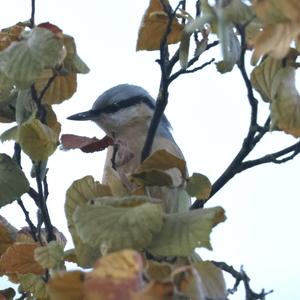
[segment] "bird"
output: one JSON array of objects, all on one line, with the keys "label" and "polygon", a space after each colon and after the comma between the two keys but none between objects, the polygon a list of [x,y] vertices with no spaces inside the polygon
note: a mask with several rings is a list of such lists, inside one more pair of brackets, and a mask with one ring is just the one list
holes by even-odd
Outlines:
[{"label": "bird", "polygon": [[[69,120],[82,121],[89,120],[95,122],[113,141],[113,146],[108,147],[104,168],[102,182],[109,185],[111,167],[115,169],[119,175],[124,186],[132,190],[134,189],[134,185],[128,178],[137,168],[140,165],[142,152],[155,107],[155,100],[145,89],[139,86],[131,84],[120,84],[107,90],[99,96],[89,110],[72,115],[68,117]],[[165,150],[179,158],[185,160],[181,150],[173,138],[171,124],[163,113],[163,115],[157,129],[151,152],[152,153],[158,150]],[[170,213],[176,213],[182,205],[178,203],[178,188],[158,187],[151,187],[147,190],[151,196],[162,200],[165,212]],[[172,176],[173,182],[182,182],[181,174],[178,169],[171,169],[168,173]],[[190,199],[185,197],[187,203],[182,207],[189,207]]]}]

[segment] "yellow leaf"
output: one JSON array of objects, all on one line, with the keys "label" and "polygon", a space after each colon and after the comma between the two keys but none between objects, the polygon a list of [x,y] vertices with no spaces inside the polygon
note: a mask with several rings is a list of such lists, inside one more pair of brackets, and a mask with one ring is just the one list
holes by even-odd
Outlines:
[{"label": "yellow leaf", "polygon": [[128,196],[130,193],[128,189],[126,187],[122,182],[121,178],[119,174],[116,170],[111,167],[107,167],[106,170],[107,181],[113,196],[119,197]]},{"label": "yellow leaf", "polygon": [[223,274],[221,269],[217,268],[214,264],[209,261],[198,261],[192,263],[193,267],[197,270],[200,276],[205,297],[205,299],[226,299],[227,295],[226,286]]},{"label": "yellow leaf", "polygon": [[178,168],[180,171],[183,177],[185,177],[186,173],[186,162],[182,159],[181,159],[165,150],[158,150],[153,153],[146,159],[143,162],[138,168],[137,171],[138,172],[154,169],[163,170],[167,170],[173,168]]},{"label": "yellow leaf", "polygon": [[47,286],[47,293],[51,300],[83,300],[83,289],[84,273],[80,271],[72,271],[70,272],[61,272],[57,273],[48,281]]},{"label": "yellow leaf", "polygon": [[104,300],[108,299],[115,300],[119,299],[128,300],[132,299],[132,293],[139,290],[143,286],[142,276],[143,264],[141,256],[136,251],[130,250],[121,250],[123,251],[116,252],[103,257],[96,262],[94,270],[86,275],[86,279],[84,283],[84,294],[87,300],[92,300],[96,299],[100,300]]},{"label": "yellow leaf", "polygon": [[278,80],[275,80],[278,73],[282,68],[282,60],[278,60],[271,57],[268,57],[262,61],[259,65],[254,68],[251,74],[251,82],[253,86],[261,95],[263,100],[267,102],[271,102],[278,89]]},{"label": "yellow leaf", "polygon": [[281,70],[278,74],[279,85],[277,91],[271,104],[271,129],[280,129],[287,133],[292,135],[295,137],[300,137],[300,96],[296,88],[295,83],[295,68],[288,66]]},{"label": "yellow leaf", "polygon": [[5,253],[5,252],[9,246],[10,246],[14,243],[16,239],[17,229],[12,226],[12,225],[8,223],[6,219],[1,216],[0,217],[0,256]]},{"label": "yellow leaf", "polygon": [[20,126],[19,130],[18,139],[23,151],[34,161],[41,161],[46,160],[56,150],[58,143],[58,135],[51,128],[46,125],[42,123],[37,119],[35,119],[29,122],[26,122]]},{"label": "yellow leaf", "polygon": [[70,232],[74,243],[79,265],[83,267],[88,267],[101,255],[98,247],[94,248],[87,244],[83,242],[81,238],[78,236],[73,219],[74,212],[77,207],[81,207],[88,203],[92,200],[98,197],[106,196],[110,196],[111,192],[109,187],[101,184],[97,181],[94,181],[93,176],[87,176],[83,178],[76,181],[71,185],[67,191],[66,197],[65,208],[65,213],[67,218],[68,226]]},{"label": "yellow leaf", "polygon": [[[160,49],[161,41],[166,31],[169,20],[168,16],[165,12],[160,0],[151,0],[149,6],[146,11],[141,23],[138,35],[138,38],[136,50],[156,50]],[[174,44],[180,41],[182,33],[183,27],[178,21],[175,17],[171,26],[171,31],[167,38],[167,44]],[[169,5],[169,1],[164,1],[168,7]]]},{"label": "yellow leaf", "polygon": [[131,181],[135,182],[136,183],[141,186],[169,186],[173,185],[173,182],[171,176],[164,172],[156,169],[150,169],[152,170],[147,170],[135,173],[130,176]]},{"label": "yellow leaf", "polygon": [[45,271],[42,266],[37,263],[34,258],[34,250],[40,245],[36,243],[16,243],[11,245],[1,257],[0,260],[0,270],[1,274],[12,273],[25,274],[30,273],[38,275],[42,275]]},{"label": "yellow leaf", "polygon": [[[76,91],[77,87],[77,75],[74,73],[70,73],[66,75],[57,75],[51,83],[47,89],[42,99],[42,103],[51,105],[53,104],[57,104],[61,103],[65,100],[71,98]],[[38,78],[35,82],[35,86],[39,94],[45,88],[48,83],[50,78],[53,76],[53,72],[51,71],[48,77],[43,76]]]},{"label": "yellow leaf", "polygon": [[56,114],[55,113],[50,105],[44,105],[44,107],[46,111],[46,115],[45,122],[47,126],[49,126],[59,137],[61,130],[61,125],[57,120]]},{"label": "yellow leaf", "polygon": [[209,198],[211,192],[212,186],[209,180],[206,176],[199,173],[193,173],[193,175],[187,179],[187,184],[186,189],[190,196],[195,197],[199,199],[205,200]]},{"label": "yellow leaf", "polygon": [[68,35],[64,35],[64,44],[66,48],[67,52],[67,54],[63,62],[63,65],[65,69],[67,69],[68,72],[73,73],[78,73],[85,74],[89,72],[89,68],[87,66],[81,59],[78,55],[77,53],[76,46],[74,39],[74,38]]}]

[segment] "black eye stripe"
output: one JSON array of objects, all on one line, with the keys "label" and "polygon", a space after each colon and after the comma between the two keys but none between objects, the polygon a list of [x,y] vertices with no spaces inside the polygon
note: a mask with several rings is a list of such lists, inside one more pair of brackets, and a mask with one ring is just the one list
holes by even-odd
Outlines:
[{"label": "black eye stripe", "polygon": [[136,96],[138,97],[133,97],[116,102],[106,106],[106,107],[101,108],[97,109],[93,109],[92,112],[93,114],[98,115],[101,113],[114,113],[122,109],[138,104],[143,102],[144,103],[150,108],[153,109],[155,108],[155,104],[148,98],[146,97]]}]

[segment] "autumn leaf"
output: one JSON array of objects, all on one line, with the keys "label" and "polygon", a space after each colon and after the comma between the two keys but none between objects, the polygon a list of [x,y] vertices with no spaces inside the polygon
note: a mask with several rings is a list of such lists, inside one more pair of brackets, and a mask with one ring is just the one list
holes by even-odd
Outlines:
[{"label": "autumn leaf", "polygon": [[34,250],[34,258],[43,268],[48,269],[55,269],[60,268],[63,266],[63,262],[64,254],[63,247],[56,241],[51,241],[50,243],[45,246],[43,246],[39,247]]},{"label": "autumn leaf", "polygon": [[67,51],[67,53],[63,63],[64,68],[67,69],[68,72],[73,73],[78,73],[85,74],[89,72],[89,68],[88,67],[77,54],[76,45],[73,37],[72,37],[68,35],[64,35],[64,37],[63,41]]},{"label": "autumn leaf", "polygon": [[[165,300],[182,299],[180,298],[173,297],[175,296],[175,288],[172,282],[161,282],[153,281],[144,287],[144,289],[134,294],[132,300]],[[181,294],[179,297],[182,296]]]},{"label": "autumn leaf", "polygon": [[18,41],[20,38],[21,34],[24,30],[24,26],[17,24],[12,26],[1,30],[0,35],[0,51],[4,50],[6,48],[14,41]]},{"label": "autumn leaf", "polygon": [[140,172],[149,170],[153,169],[164,170],[168,170],[172,168],[176,168],[179,169],[183,177],[185,177],[186,171],[186,162],[182,159],[181,159],[165,150],[161,149],[156,151],[143,161],[136,171],[136,172]]},{"label": "autumn leaf", "polygon": [[279,71],[277,75],[279,83],[277,91],[274,96],[273,100],[271,104],[271,129],[274,130],[279,129],[283,131],[296,137],[300,137],[300,97],[299,93],[296,88],[295,83],[295,70],[292,66],[287,66]]},{"label": "autumn leaf", "polygon": [[164,262],[158,262],[154,260],[147,260],[146,262],[145,271],[147,275],[148,278],[154,281],[160,281],[158,282],[170,280],[172,271],[172,265],[168,263]]},{"label": "autumn leaf", "polygon": [[46,284],[43,278],[40,276],[33,274],[28,274],[20,275],[19,273],[18,278],[21,285],[20,288],[21,291],[30,292],[37,299],[46,299],[47,295],[46,288]]},{"label": "autumn leaf", "polygon": [[180,213],[166,215],[164,223],[161,230],[153,237],[152,242],[146,249],[151,253],[160,256],[190,256],[196,247],[204,247],[208,249],[211,249],[209,238],[212,228],[219,223],[225,220],[224,210],[220,207],[216,207],[214,208],[210,208]]},{"label": "autumn leaf", "polygon": [[171,176],[164,172],[160,170],[154,169],[150,169],[152,170],[147,170],[135,173],[130,176],[131,181],[141,186],[172,186],[173,182]]},{"label": "autumn leaf", "polygon": [[86,243],[82,241],[77,232],[75,226],[73,219],[73,215],[76,208],[81,207],[88,203],[92,200],[98,197],[109,196],[112,194],[108,186],[102,185],[98,181],[94,181],[93,176],[86,176],[81,179],[74,181],[67,191],[66,196],[65,209],[65,213],[67,218],[68,226],[70,232],[75,246],[75,249],[78,260],[78,264],[83,267],[88,267],[101,255],[99,247],[92,247]]},{"label": "autumn leaf", "polygon": [[92,272],[87,273],[84,283],[84,294],[86,300],[92,300],[96,299],[101,300],[120,300],[118,299],[128,300],[132,300],[132,293],[141,289],[143,284],[142,277],[143,264],[142,259],[137,251],[129,250],[121,250],[123,251],[116,252],[103,257],[97,261]]},{"label": "autumn leaf", "polygon": [[54,74],[52,70],[46,70],[50,72],[44,73],[43,75],[36,79],[35,83],[36,91],[40,94],[48,84],[51,79],[51,83],[48,87],[42,99],[42,103],[50,105],[55,104],[59,104],[66,100],[71,98],[77,89],[77,74],[73,73],[62,75],[56,75],[54,78]]},{"label": "autumn leaf", "polygon": [[206,299],[205,297],[203,288],[200,276],[196,270],[193,266],[182,266],[184,267],[177,268],[172,274],[173,280],[176,286],[178,291],[182,293],[186,296],[190,297],[190,299],[197,299],[202,300]]},{"label": "autumn leaf", "polygon": [[163,220],[161,205],[147,202],[148,198],[144,196],[132,196],[120,198],[108,197],[98,198],[96,203],[76,208],[73,217],[74,224],[78,234],[82,241],[93,247],[97,247],[109,252],[127,248],[130,248],[139,250],[148,246],[152,240],[153,234],[158,232],[161,228]]},{"label": "autumn leaf", "polygon": [[283,66],[282,60],[275,59],[271,57],[268,57],[262,61],[259,65],[254,68],[251,74],[251,82],[253,86],[260,94],[265,102],[271,102],[277,92],[279,85],[279,81],[274,79],[278,78],[276,76]]},{"label": "autumn leaf", "polygon": [[[137,43],[136,50],[159,50],[162,39],[166,32],[167,27],[169,20],[169,18],[162,5],[160,0],[150,0],[150,3],[143,17],[140,27],[138,35],[138,39]],[[183,27],[178,21],[175,16],[172,22],[171,30],[167,37],[167,44],[174,44],[180,41]],[[168,6],[169,6],[168,0],[163,2]]]},{"label": "autumn leaf", "polygon": [[97,151],[101,151],[105,149],[113,143],[111,138],[107,136],[100,140],[95,137],[91,138],[76,135],[70,134],[63,134],[61,137],[61,142],[63,149],[64,150],[75,149],[79,149],[83,151],[83,152],[90,153]]},{"label": "autumn leaf", "polygon": [[195,262],[192,262],[192,265],[197,271],[200,276],[203,290],[206,299],[226,299],[227,295],[225,280],[221,269],[217,268],[212,262],[208,261],[199,261]]},{"label": "autumn leaf", "polygon": [[61,58],[61,54],[63,43],[61,39],[56,38],[55,34],[44,28],[37,27],[29,31],[27,31],[22,34],[22,40],[13,43],[0,53],[0,70],[10,79],[19,86],[29,86],[34,80],[38,78],[44,68],[49,67],[53,67],[58,63]]},{"label": "autumn leaf", "polygon": [[55,131],[48,126],[42,123],[37,119],[33,119],[32,121],[26,122],[20,126],[18,136],[18,141],[20,144],[22,149],[32,160],[37,161],[42,161],[47,160],[48,157],[53,154],[57,147],[58,143],[58,136]]},{"label": "autumn leaf", "polygon": [[5,154],[0,154],[0,207],[1,207],[12,202],[25,193],[29,190],[29,183],[23,172],[12,158]]},{"label": "autumn leaf", "polygon": [[274,58],[279,59],[285,57],[289,50],[290,45],[293,40],[297,39],[300,33],[300,6],[299,1],[291,0],[255,0],[253,3],[253,7],[257,16],[263,25],[263,30],[259,32],[253,40],[252,44],[254,48],[252,63],[255,64],[258,59],[264,54],[268,54]]},{"label": "autumn leaf", "polygon": [[199,173],[193,173],[193,175],[187,179],[187,183],[186,190],[189,194],[192,197],[196,197],[199,199],[205,200],[209,198],[211,191],[212,187],[210,182],[208,178],[206,176]]},{"label": "autumn leaf", "polygon": [[7,274],[12,273],[25,274],[30,273],[38,275],[42,275],[45,271],[42,266],[37,263],[34,258],[34,250],[40,246],[36,243],[15,243],[7,248],[6,252],[1,256],[0,261],[0,270],[1,274]]},{"label": "autumn leaf", "polygon": [[4,217],[0,216],[0,256],[5,253],[5,252],[9,246],[10,246],[15,242],[17,233],[17,229],[15,228],[10,224],[7,221]]},{"label": "autumn leaf", "polygon": [[54,274],[48,282],[46,287],[47,289],[47,294],[50,298],[50,300],[83,300],[83,291],[84,273],[80,271],[70,271],[68,272],[58,272]]}]

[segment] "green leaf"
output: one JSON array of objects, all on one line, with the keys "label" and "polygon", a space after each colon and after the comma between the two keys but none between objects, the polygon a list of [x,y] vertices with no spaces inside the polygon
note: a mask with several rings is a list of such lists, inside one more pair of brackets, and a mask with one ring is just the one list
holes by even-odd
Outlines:
[{"label": "green leaf", "polygon": [[224,23],[220,22],[220,25],[218,33],[219,38],[221,43],[223,56],[223,60],[217,63],[216,64],[218,72],[222,74],[231,71],[238,60],[240,56],[240,44],[238,39],[233,31],[232,26],[231,24]]},{"label": "green leaf", "polygon": [[18,86],[29,86],[40,74],[45,67],[54,67],[61,60],[61,52],[63,45],[63,41],[55,36],[51,31],[43,28],[36,27],[30,31],[22,34],[23,39],[13,43],[7,48],[0,53],[0,70],[11,80]]},{"label": "green leaf", "polygon": [[212,227],[225,220],[224,210],[220,207],[214,207],[216,208],[200,209],[187,212],[167,215],[161,231],[155,235],[151,244],[147,249],[150,252],[155,255],[162,256],[190,256],[196,247],[204,247],[212,250],[209,239]]},{"label": "green leaf", "polygon": [[17,140],[18,136],[18,126],[13,126],[15,127],[10,128],[2,133],[0,136],[0,139],[2,143],[6,141],[13,140]]},{"label": "green leaf", "polygon": [[22,275],[18,275],[18,278],[21,284],[21,288],[20,286],[21,291],[23,291],[32,293],[35,298],[41,299],[45,299],[47,296],[46,288],[46,284],[42,277],[34,274],[28,274]]},{"label": "green leaf", "polygon": [[[74,214],[73,218],[76,230],[81,239],[93,247],[103,248],[108,252],[127,248],[140,249],[147,247],[152,241],[153,234],[158,232],[161,228],[163,222],[162,209],[160,204],[147,203],[142,203],[141,200],[147,198],[140,196],[131,196],[122,198],[106,197],[101,205],[101,198],[97,199],[98,201],[96,205],[92,204],[77,208]],[[116,204],[117,202],[119,206],[112,206]],[[109,201],[112,205],[108,205]]]},{"label": "green leaf", "polygon": [[64,66],[69,72],[74,73],[78,73],[85,74],[89,72],[89,68],[88,67],[77,54],[76,45],[73,37],[72,37],[68,35],[64,35],[64,44],[67,50],[67,54],[65,59],[64,60]]},{"label": "green leaf", "polygon": [[205,200],[208,199],[212,188],[211,184],[209,180],[206,176],[199,173],[193,173],[193,175],[187,179],[187,181],[186,190],[191,197],[196,197],[199,199]]},{"label": "green leaf", "polygon": [[36,115],[37,107],[35,103],[32,98],[30,89],[26,89],[24,90],[19,90],[18,92],[18,96],[16,102],[16,121],[18,125],[22,124],[23,123]]},{"label": "green leaf", "polygon": [[111,194],[109,187],[101,184],[97,181],[94,181],[93,176],[86,176],[78,180],[74,181],[67,191],[66,195],[65,210],[69,230],[72,236],[75,247],[76,254],[78,259],[78,264],[83,267],[90,267],[98,257],[102,256],[101,255],[99,247],[92,247],[83,241],[79,236],[75,228],[75,225],[73,219],[73,214],[77,207],[83,206],[98,197],[110,196]]},{"label": "green leaf", "polygon": [[50,243],[45,246],[39,247],[34,250],[34,258],[43,268],[48,269],[58,268],[63,267],[63,263],[64,253],[62,245],[60,244],[56,241],[51,241]]},{"label": "green leaf", "polygon": [[18,166],[12,158],[5,154],[0,154],[0,207],[1,207],[12,202],[25,193],[29,190],[29,183],[22,170]]}]

